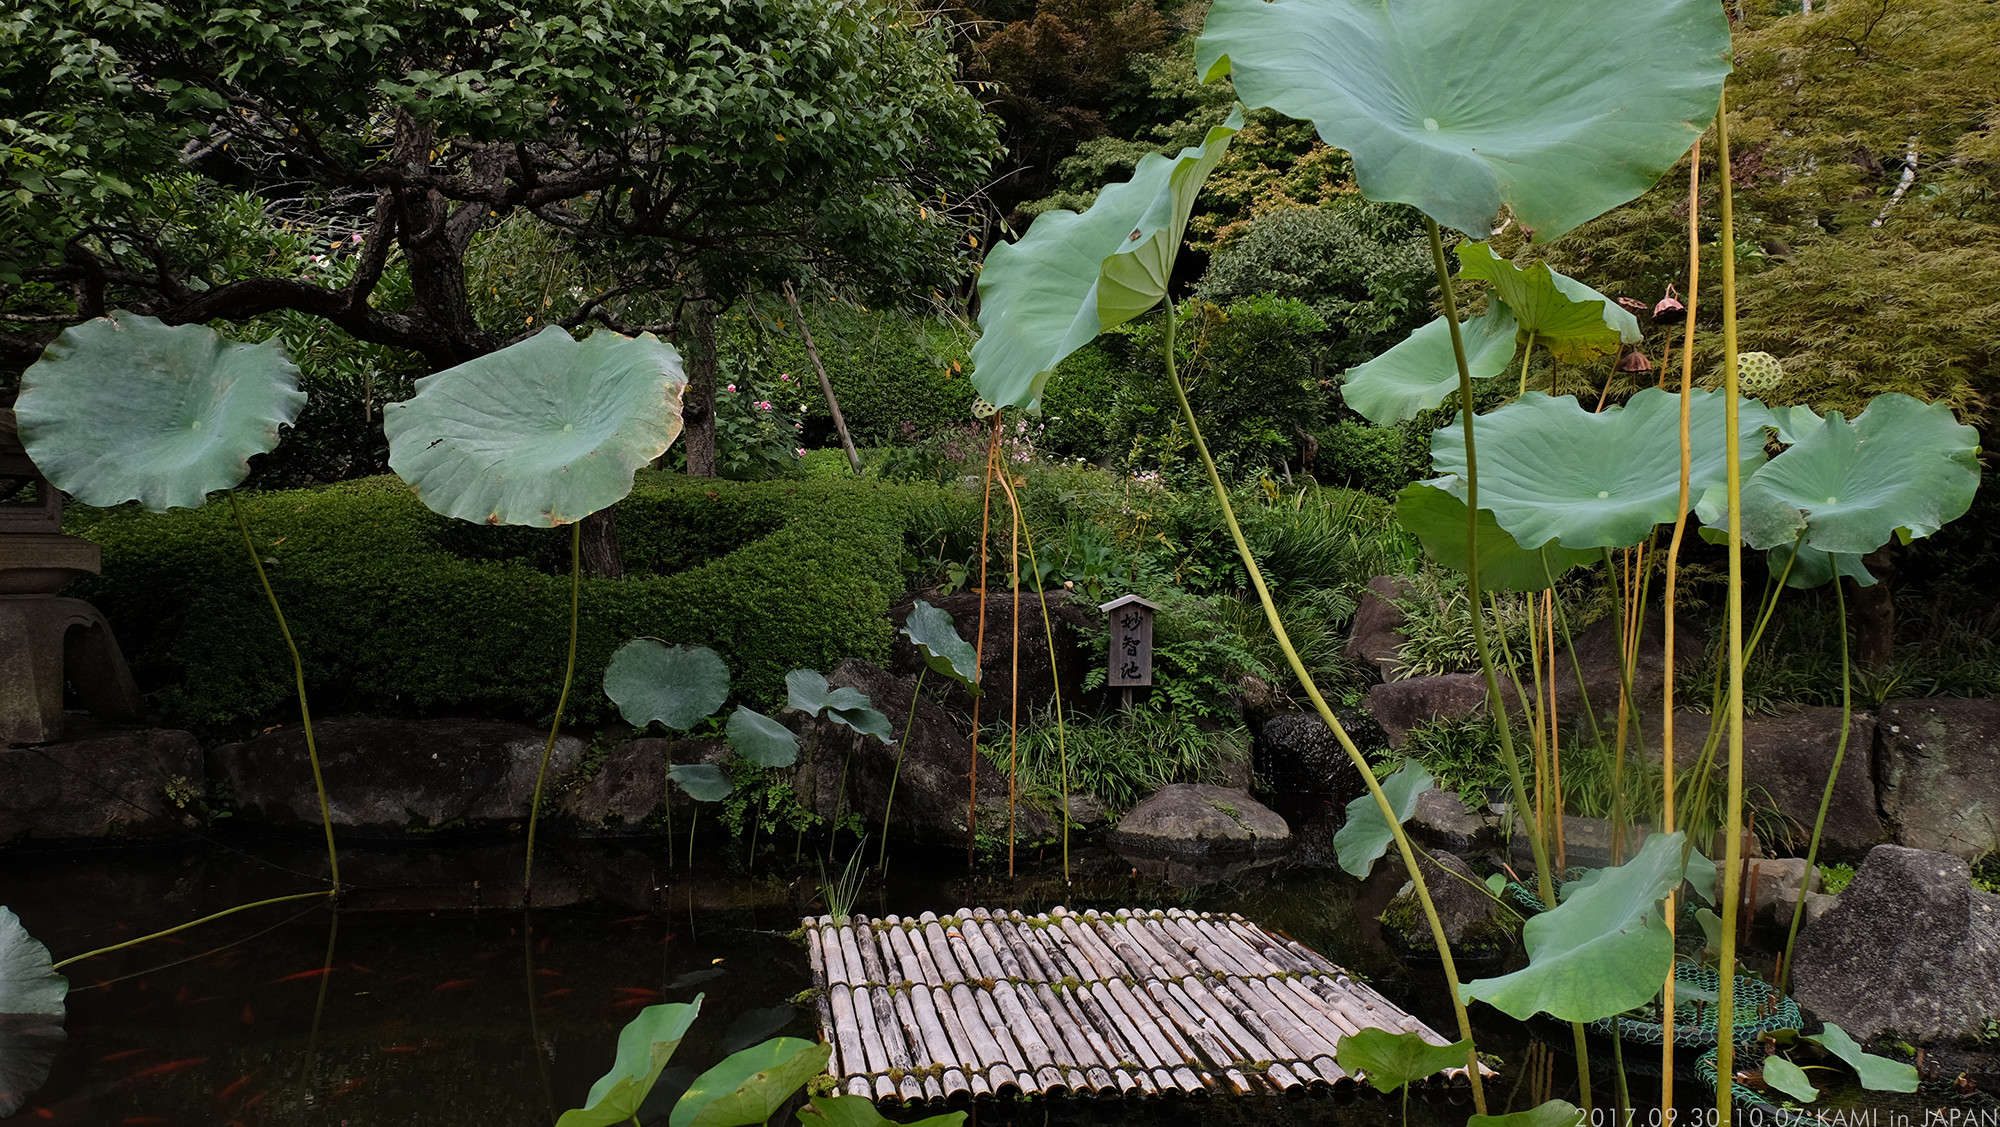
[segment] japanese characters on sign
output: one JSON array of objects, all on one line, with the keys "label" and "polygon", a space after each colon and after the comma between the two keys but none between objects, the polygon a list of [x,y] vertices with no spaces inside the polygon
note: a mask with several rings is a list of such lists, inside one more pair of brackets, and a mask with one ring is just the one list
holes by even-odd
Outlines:
[{"label": "japanese characters on sign", "polygon": [[1152,685],[1153,618],[1157,606],[1137,596],[1129,595],[1099,607],[1109,615],[1108,675],[1107,684],[1112,687],[1143,687]]}]

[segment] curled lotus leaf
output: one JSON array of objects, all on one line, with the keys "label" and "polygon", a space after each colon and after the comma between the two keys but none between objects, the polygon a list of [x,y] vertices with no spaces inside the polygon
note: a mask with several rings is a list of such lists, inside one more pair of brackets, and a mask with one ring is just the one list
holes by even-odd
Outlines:
[{"label": "curled lotus leaf", "polygon": [[886,743],[894,743],[893,731],[886,716],[874,708],[867,694],[853,687],[831,687],[823,675],[811,669],[798,669],[787,673],[788,707],[815,716],[823,712],[831,719],[865,735],[872,735]]},{"label": "curled lotus leaf", "polygon": [[1336,1049],[1336,1060],[1347,1072],[1362,1074],[1377,1091],[1386,1094],[1415,1081],[1427,1078],[1446,1069],[1466,1066],[1470,1057],[1470,1042],[1463,1040],[1443,1045],[1434,1044],[1416,1032],[1393,1033],[1378,1027],[1365,1027],[1340,1037]]},{"label": "curled lotus leaf", "polygon": [[972,695],[982,695],[978,683],[980,671],[975,649],[959,635],[949,613],[919,598],[915,603],[901,631],[918,649],[929,668],[965,686]]},{"label": "curled lotus leaf", "polygon": [[1846,1031],[1829,1021],[1820,1034],[1809,1035],[1805,1039],[1820,1045],[1855,1069],[1864,1089],[1878,1091],[1916,1092],[1920,1085],[1920,1075],[1913,1065],[1866,1052]]},{"label": "curled lotus leaf", "polygon": [[1530,1109],[1495,1115],[1471,1115],[1466,1122],[1466,1127],[1571,1127],[1590,1118],[1587,1113],[1562,1099],[1551,1099]]},{"label": "curled lotus leaf", "polygon": [[650,638],[638,638],[624,644],[613,655],[602,678],[605,691],[627,722],[641,729],[655,721],[672,730],[687,731],[717,710],[728,696],[729,672],[724,660],[708,647],[684,645],[669,646]]},{"label": "curled lotus leaf", "polygon": [[28,1094],[40,1087],[46,1080],[57,1051],[66,1038],[64,1027],[68,981],[54,971],[47,947],[33,938],[10,910],[0,906],[0,1117],[11,1115],[25,1104]]},{"label": "curled lotus leaf", "polygon": [[[1371,793],[1363,793],[1351,801],[1346,808],[1346,821],[1334,837],[1336,855],[1342,868],[1352,876],[1367,878],[1374,862],[1384,854],[1393,838],[1392,830],[1382,817],[1380,807]],[[1418,798],[1434,784],[1433,775],[1417,761],[1412,758],[1380,783],[1399,824],[1413,816]]]},{"label": "curled lotus leaf", "polygon": [[734,1053],[695,1079],[667,1119],[670,1127],[743,1127],[764,1123],[814,1075],[823,1071],[831,1055],[831,1046],[797,1038],[778,1037]]},{"label": "curled lotus leaf", "polygon": [[685,376],[678,351],[647,333],[634,338],[603,330],[580,342],[553,325],[525,341],[416,381],[417,395],[385,409],[384,430],[390,444],[390,465],[430,508],[442,514],[479,523],[548,527],[573,523],[620,500],[631,491],[635,471],[663,453],[680,433]]},{"label": "curled lotus leaf", "polygon": [[1059,209],[1041,214],[1020,242],[993,246],[979,277],[981,336],[972,349],[973,386],[983,401],[997,407],[1033,407],[1058,362],[1108,329],[1152,309],[1164,296],[1197,194],[1244,120],[1237,110],[1222,124],[1209,129],[1201,146],[1186,148],[1174,159],[1151,153],[1141,158],[1130,181],[1105,186],[1084,214]]},{"label": "curled lotus leaf", "polygon": [[1828,553],[1801,543],[1776,545],[1767,551],[1767,570],[1774,576],[1783,575],[1787,587],[1805,589],[1819,587],[1839,576],[1853,578],[1859,587],[1874,586],[1878,581],[1866,568],[1860,555],[1847,553]]},{"label": "curled lotus leaf", "polygon": [[[1674,521],[1679,514],[1679,395],[1649,387],[1623,405],[1599,412],[1585,411],[1571,395],[1555,398],[1535,392],[1475,420],[1479,476],[1479,502],[1519,543],[1541,545],[1557,539],[1565,549],[1628,547],[1642,541],[1656,525]],[[1726,477],[1724,395],[1697,390],[1690,405],[1692,451],[1690,496],[1697,496]],[[1740,401],[1736,452],[1746,464],[1761,462],[1768,411],[1753,401]],[[1461,492],[1467,468],[1462,428],[1456,424],[1433,432],[1435,468],[1460,479],[1455,488]]]},{"label": "curled lotus leaf", "polygon": [[[1420,411],[1436,407],[1460,388],[1448,321],[1439,317],[1375,358],[1348,370],[1339,390],[1346,405],[1381,427],[1411,419]],[[1461,335],[1472,379],[1490,379],[1506,371],[1517,350],[1515,314],[1504,302],[1493,301],[1484,315],[1461,322]]]},{"label": "curled lotus leaf", "polygon": [[1643,193],[1685,153],[1716,113],[1731,48],[1726,15],[1710,0],[1609,3],[1591,0],[1216,0],[1196,47],[1196,72],[1210,80],[1227,74],[1246,103],[1312,121],[1327,144],[1350,153],[1359,189],[1368,199],[1411,203],[1442,224],[1483,239],[1492,230],[1504,205],[1536,241],[1547,241]]},{"label": "curled lotus leaf", "polygon": [[763,767],[787,767],[796,762],[799,746],[796,735],[775,720],[740,704],[727,721],[727,734],[730,745],[749,762]]},{"label": "curled lotus leaf", "polygon": [[734,792],[733,782],[722,768],[714,764],[698,763],[694,764],[674,764],[669,766],[668,777],[694,800],[706,803],[719,801]]},{"label": "curled lotus leaf", "polygon": [[1457,249],[1462,265],[1461,276],[1486,281],[1514,313],[1520,343],[1541,343],[1558,361],[1577,364],[1596,356],[1617,353],[1621,344],[1637,344],[1642,336],[1634,315],[1592,288],[1537,261],[1524,269],[1495,255],[1487,243],[1467,243]]},{"label": "curled lotus leaf", "polygon": [[203,325],[166,326],[162,321],[120,310],[67,329],[24,374],[15,409],[21,437],[31,459],[50,481],[88,505],[109,506],[137,499],[150,511],[201,507],[209,491],[232,488],[248,476],[248,458],[276,447],[280,428],[294,422],[307,397],[298,387],[298,372],[276,338],[257,345],[232,342]]},{"label": "curled lotus leaf", "polygon": [[[1534,549],[1525,549],[1496,523],[1490,510],[1479,510],[1478,553],[1481,586],[1488,590],[1543,591],[1574,567],[1595,561],[1600,555],[1597,551],[1567,549],[1552,540]],[[1466,505],[1453,490],[1457,483],[1450,480],[1411,483],[1398,494],[1396,508],[1397,523],[1420,540],[1428,554],[1440,564],[1461,572],[1468,571]]]},{"label": "curled lotus leaf", "polygon": [[557,1121],[556,1127],[606,1127],[633,1119],[698,1014],[704,995],[697,994],[692,1002],[647,1006],[620,1031],[614,1065],[588,1092],[585,1107],[565,1112]]}]

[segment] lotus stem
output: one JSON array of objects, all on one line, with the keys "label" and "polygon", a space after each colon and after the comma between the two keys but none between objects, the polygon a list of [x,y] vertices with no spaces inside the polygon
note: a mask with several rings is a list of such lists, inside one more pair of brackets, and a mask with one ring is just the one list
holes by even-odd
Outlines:
[{"label": "lotus stem", "polygon": [[269,898],[239,905],[157,932],[79,954],[51,964],[51,970],[57,970],[75,963],[137,945],[191,928],[246,910],[271,904],[320,897],[332,898],[333,894],[329,889]]},{"label": "lotus stem", "polygon": [[569,638],[565,672],[554,716],[538,769],[528,825],[526,856],[524,871],[524,904],[532,904],[532,869],[537,828],[547,769],[560,729],[575,671],[578,643],[578,618],[581,574],[580,555],[581,519],[571,523],[571,546],[572,578],[569,609]]},{"label": "lotus stem", "polygon": [[1742,854],[1744,668],[1742,583],[1741,465],[1736,455],[1739,383],[1732,199],[1726,87],[1716,121],[1721,228],[1720,235],[1723,282],[1723,354],[1726,421],[1724,431],[1727,499],[1728,607],[1728,663],[1727,734],[1729,750],[1724,824],[1727,832],[1722,887],[1723,910],[1718,995],[1717,1124],[1728,1127],[1733,1123],[1732,1078],[1734,1074],[1733,1003]]},{"label": "lotus stem", "polygon": [[[1063,853],[1063,870],[1066,885],[1070,879],[1069,845],[1070,841],[1070,788],[1065,739],[1065,724],[1059,677],[1052,676],[1052,683],[1059,761],[1062,779]],[[1034,581],[1049,654],[1057,653],[1053,629],[1033,542],[1032,530],[1024,521],[1022,525],[1023,537]],[[1020,507],[1011,482],[1003,474],[1001,481],[1011,505],[1018,512]]]},{"label": "lotus stem", "polygon": [[1792,968],[1792,957],[1805,906],[1805,886],[1812,874],[1835,787],[1848,744],[1852,717],[1851,666],[1848,639],[1848,625],[1842,577],[1836,574],[1833,583],[1839,612],[1842,666],[1842,727],[1812,832],[1805,866],[1781,961],[1777,987],[1780,993],[1788,992]]},{"label": "lotus stem", "polygon": [[[1275,639],[1320,716],[1362,778],[1390,830],[1428,922],[1448,984],[1461,1038],[1468,1043],[1468,1076],[1477,1113],[1484,1116],[1487,1107],[1472,1030],[1449,943],[1409,839],[1367,761],[1325,701],[1291,641],[1234,512],[1224,483],[1202,435],[1174,361],[1175,310],[1170,297],[1166,302],[1165,358],[1168,376],[1194,444],[1209,479],[1224,518]],[[1432,224],[1433,242],[1437,240],[1436,227]]]},{"label": "lotus stem", "polygon": [[886,874],[886,852],[889,836],[891,812],[903,758],[914,731],[914,722],[923,682],[928,668],[921,668],[913,691],[911,704],[902,739],[898,742],[898,753],[885,806],[883,822],[883,838],[878,856],[878,869]]},{"label": "lotus stem", "polygon": [[[975,644],[975,661],[983,670],[983,648],[986,622],[988,546],[992,488],[998,465],[1001,419],[996,411],[993,418],[991,439],[989,444],[983,500],[978,582],[979,610]],[[982,697],[976,695],[973,700],[967,817],[967,856],[968,872],[974,868],[976,851],[976,804],[979,755],[979,714]]]},{"label": "lotus stem", "polygon": [[316,790],[328,852],[333,894],[339,894],[341,882],[328,801],[310,713],[301,658],[266,572],[233,488],[226,491],[233,514],[242,536],[253,567],[272,609],[292,661],[305,741]]}]

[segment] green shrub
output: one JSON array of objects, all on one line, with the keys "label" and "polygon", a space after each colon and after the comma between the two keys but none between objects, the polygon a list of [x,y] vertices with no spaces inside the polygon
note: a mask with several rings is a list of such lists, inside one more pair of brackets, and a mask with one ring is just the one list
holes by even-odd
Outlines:
[{"label": "green shrub", "polygon": [[1430,441],[1428,433],[1419,433],[1407,424],[1383,428],[1349,419],[1317,432],[1319,447],[1313,470],[1314,477],[1324,484],[1344,486],[1390,499],[1405,486],[1428,475],[1430,467]]},{"label": "green shrub", "polygon": [[[968,374],[972,332],[963,325],[936,319],[844,306],[808,306],[807,322],[851,436],[857,445],[888,446],[970,420],[974,394]],[[718,323],[719,349],[738,372],[757,372],[760,380],[780,389],[773,400],[805,422],[803,446],[837,445],[825,399],[789,308],[762,306],[738,309]]]},{"label": "green shrub", "polygon": [[[1092,719],[1073,713],[1064,725],[1060,742],[1052,711],[1040,715],[1020,730],[1018,749],[1019,778],[1031,801],[1054,812],[1060,812],[1066,770],[1069,792],[1094,795],[1115,818],[1158,788],[1175,783],[1225,783],[1227,762],[1241,757],[1248,745],[1248,733],[1239,724],[1203,725],[1189,712],[1171,707],[1158,697],[1129,711]],[[1000,771],[1007,770],[1010,745],[1006,729],[991,729],[980,744]]]},{"label": "green shrub", "polygon": [[[566,530],[493,529],[452,522],[430,513],[394,478],[373,478],[320,489],[246,495],[246,513],[302,652],[316,706],[331,711],[486,714],[545,721],[554,709],[562,669],[568,597]],[[612,720],[613,708],[597,688],[611,651],[635,634],[705,644],[721,653],[734,673],[734,696],[763,708],[782,698],[784,673],[802,665],[825,670],[851,654],[882,661],[889,644],[888,607],[903,588],[898,566],[909,509],[936,495],[936,489],[840,479],[736,483],[647,472],[616,512],[628,579],[583,581],[577,681],[566,720],[583,725]],[[65,529],[103,545],[104,573],[72,588],[110,616],[142,686],[171,721],[210,735],[238,733],[285,717],[291,691],[283,648],[224,505],[154,515],[130,507],[69,510]]]},{"label": "green shrub", "polygon": [[1114,452],[1108,449],[1116,399],[1127,378],[1124,361],[1118,353],[1094,341],[1061,361],[1051,375],[1043,394],[1041,423],[1045,428],[1036,446],[1050,456],[1097,461]]}]

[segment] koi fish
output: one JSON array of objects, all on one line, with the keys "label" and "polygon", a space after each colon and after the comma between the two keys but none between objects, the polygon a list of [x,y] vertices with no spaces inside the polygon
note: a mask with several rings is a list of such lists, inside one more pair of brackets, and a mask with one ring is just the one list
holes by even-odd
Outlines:
[{"label": "koi fish", "polygon": [[565,987],[545,992],[542,997],[545,1001],[569,995],[573,993],[573,988]]},{"label": "koi fish", "polygon": [[55,1118],[55,1114],[51,1109],[45,1108],[35,1108],[35,1113],[38,1117],[46,1119],[51,1119]]},{"label": "koi fish", "polygon": [[615,992],[631,995],[650,997],[657,997],[660,992],[656,989],[631,986],[614,987]]},{"label": "koi fish", "polygon": [[651,1003],[651,998],[641,996],[639,997],[631,997],[617,1000],[611,1003],[611,1009],[621,1009],[646,1006]]},{"label": "koi fish", "polygon": [[367,1076],[355,1078],[344,1083],[329,1093],[328,1099],[338,1099],[359,1089],[367,1083]]},{"label": "koi fish", "polygon": [[148,1051],[141,1048],[133,1048],[112,1053],[99,1058],[99,1062],[109,1062],[130,1057]]},{"label": "koi fish", "polygon": [[235,1095],[246,1087],[257,1074],[254,1070],[252,1073],[246,1074],[223,1088],[217,1095],[218,1099],[227,1099]]},{"label": "koi fish", "polygon": [[404,1045],[388,1045],[379,1047],[378,1052],[392,1054],[413,1054],[421,1051],[422,1046],[416,1045],[402,1044]]},{"label": "koi fish", "polygon": [[651,917],[643,914],[626,917],[612,922],[619,925],[645,921]]},{"label": "koi fish", "polygon": [[256,1019],[253,1008],[247,1002],[243,1007],[239,1015],[241,1021],[245,1024],[254,1024]]},{"label": "koi fish", "polygon": [[350,965],[351,969],[358,973],[368,975],[372,975],[377,972],[372,968],[356,963]]},{"label": "koi fish", "polygon": [[548,977],[563,977],[561,972],[552,969],[544,968],[539,968],[536,973],[541,976]]},{"label": "koi fish", "polygon": [[331,973],[332,968],[322,967],[299,972],[273,980],[267,985],[273,985],[322,977]]},{"label": "koi fish", "polygon": [[167,1075],[206,1062],[209,1057],[199,1057],[167,1062],[143,1069],[127,1077],[127,1081],[135,1081]]},{"label": "koi fish", "polygon": [[458,989],[477,984],[478,980],[474,978],[466,978],[443,982],[433,988],[433,992],[441,992]]}]

